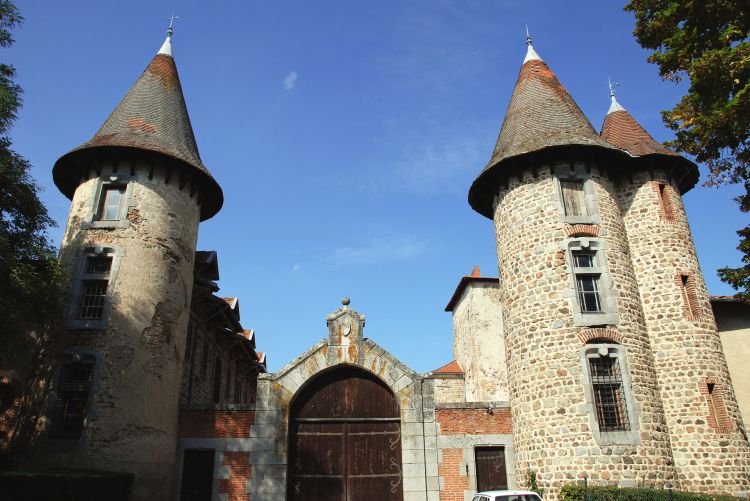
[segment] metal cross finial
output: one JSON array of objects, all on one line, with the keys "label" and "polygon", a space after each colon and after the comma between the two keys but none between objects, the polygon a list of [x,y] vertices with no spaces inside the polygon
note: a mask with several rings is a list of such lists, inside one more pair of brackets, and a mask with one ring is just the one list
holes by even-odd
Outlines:
[{"label": "metal cross finial", "polygon": [[527,46],[533,45],[532,44],[532,40],[529,31],[527,23],[525,26],[526,30]]},{"label": "metal cross finial", "polygon": [[613,83],[610,78],[608,78],[608,83],[610,92],[610,96],[613,98],[615,97],[615,87],[620,85],[616,82]]},{"label": "metal cross finial", "polygon": [[179,16],[172,15],[167,19],[169,20],[169,24],[167,32],[168,36],[172,36],[173,32],[173,21],[179,19]]}]

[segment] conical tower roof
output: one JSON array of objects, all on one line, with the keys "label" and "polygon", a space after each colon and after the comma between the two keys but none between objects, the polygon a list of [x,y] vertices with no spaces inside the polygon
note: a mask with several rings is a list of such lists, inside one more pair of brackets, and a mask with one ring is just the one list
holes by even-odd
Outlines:
[{"label": "conical tower roof", "polygon": [[624,150],[633,157],[640,158],[650,158],[649,166],[653,165],[653,161],[660,158],[666,168],[671,171],[676,168],[683,171],[674,176],[678,181],[682,194],[693,187],[698,182],[699,174],[697,166],[693,163],[655,140],[617,101],[612,90],[611,95],[612,102],[606,116],[600,134],[603,139],[615,146]]},{"label": "conical tower roof", "polygon": [[61,192],[71,199],[83,175],[95,164],[94,160],[100,158],[108,152],[114,152],[119,155],[148,154],[155,155],[176,170],[177,174],[191,180],[199,190],[201,207],[201,220],[208,219],[217,213],[223,204],[223,192],[201,160],[185,102],[176,66],[171,53],[171,31],[158,53],[101,127],[90,140],[64,155],[57,161],[53,169],[54,181]]},{"label": "conical tower roof", "polygon": [[596,150],[605,155],[619,155],[618,150],[599,136],[589,121],[555,75],[534,50],[529,40],[527,55],[521,68],[491,160],[473,184],[469,193],[469,202],[473,209],[487,217],[492,218],[492,204],[499,180],[520,160],[543,152],[547,154],[564,150]]}]

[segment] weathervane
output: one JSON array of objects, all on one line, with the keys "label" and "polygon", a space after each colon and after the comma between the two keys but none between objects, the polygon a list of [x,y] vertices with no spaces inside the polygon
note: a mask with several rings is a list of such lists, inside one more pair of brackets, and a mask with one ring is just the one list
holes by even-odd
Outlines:
[{"label": "weathervane", "polygon": [[615,99],[615,87],[621,85],[617,82],[612,82],[610,78],[608,78],[608,82],[610,93],[611,98]]},{"label": "weathervane", "polygon": [[526,33],[527,45],[530,46],[532,45],[532,40],[529,31],[527,23],[525,26],[526,29]]},{"label": "weathervane", "polygon": [[168,36],[172,37],[173,31],[173,21],[179,19],[179,16],[172,15],[167,19],[169,20],[169,24],[167,32]]}]

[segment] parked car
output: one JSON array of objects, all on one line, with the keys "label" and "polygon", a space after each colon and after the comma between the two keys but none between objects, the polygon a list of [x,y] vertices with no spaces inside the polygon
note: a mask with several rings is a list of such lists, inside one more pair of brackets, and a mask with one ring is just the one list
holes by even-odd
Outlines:
[{"label": "parked car", "polygon": [[495,490],[493,491],[488,491],[477,493],[471,501],[542,501],[541,497],[537,494],[531,491],[509,490]]}]

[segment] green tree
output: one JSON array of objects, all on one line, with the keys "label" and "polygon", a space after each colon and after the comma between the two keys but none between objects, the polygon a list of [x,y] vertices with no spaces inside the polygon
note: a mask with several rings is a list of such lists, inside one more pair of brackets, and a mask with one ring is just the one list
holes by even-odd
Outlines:
[{"label": "green tree", "polygon": [[[12,150],[8,134],[21,105],[21,88],[14,83],[15,71],[12,65],[0,63],[0,335],[0,351],[9,351],[18,343],[24,343],[24,333],[30,331],[43,331],[50,321],[54,321],[61,312],[61,275],[55,250],[47,238],[46,230],[54,225],[39,197],[40,188],[29,175],[30,163]],[[8,0],[0,0],[0,47],[8,48],[14,41],[10,30],[18,26],[22,19],[16,7]]]},{"label": "green tree", "polygon": [[[743,185],[745,193],[736,199],[743,213],[750,211],[750,2],[746,0],[631,0],[624,9],[634,13],[636,20],[635,37],[642,47],[653,51],[648,60],[658,65],[661,77],[677,82],[687,78],[689,82],[688,91],[674,108],[662,112],[664,123],[676,132],[676,139],[667,144],[678,151],[689,154],[709,168],[709,177],[706,184],[715,186],[724,183],[739,183]],[[739,292],[738,296],[750,298],[750,226],[738,231],[741,241],[738,248],[743,254],[741,267],[719,269],[719,277]]]}]

